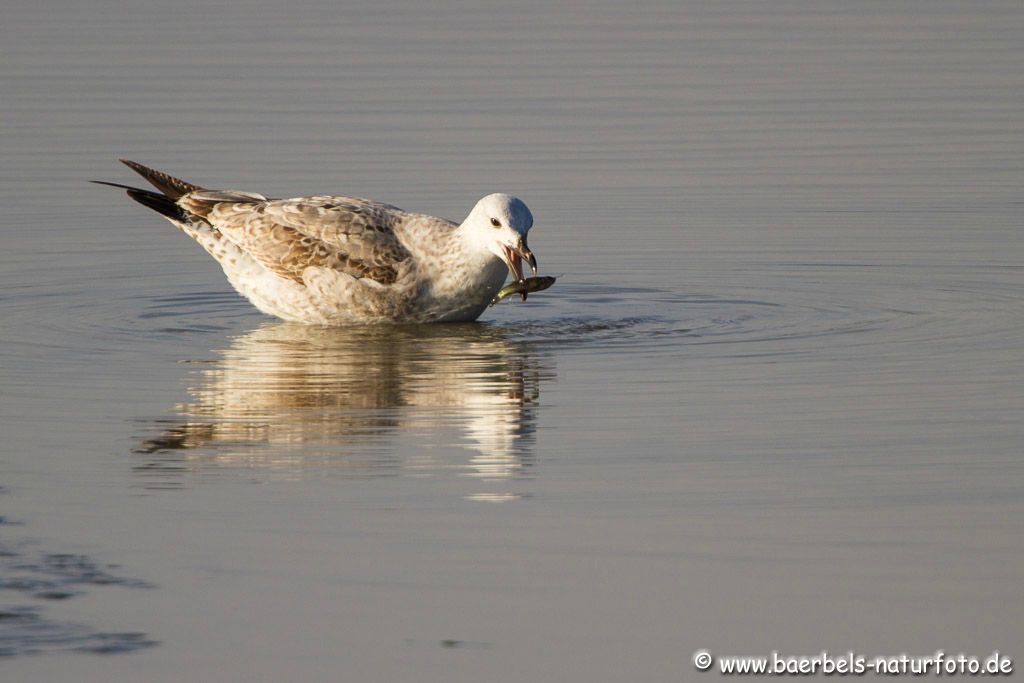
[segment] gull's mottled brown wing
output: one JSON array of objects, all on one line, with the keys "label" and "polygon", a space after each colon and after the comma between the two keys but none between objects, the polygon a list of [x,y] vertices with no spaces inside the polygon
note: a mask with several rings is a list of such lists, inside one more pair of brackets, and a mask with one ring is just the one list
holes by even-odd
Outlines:
[{"label": "gull's mottled brown wing", "polygon": [[304,271],[311,266],[331,269],[359,278],[367,278],[385,285],[395,283],[402,264],[411,256],[395,235],[395,228],[405,214],[394,207],[379,203],[350,197],[322,196],[280,200],[267,200],[258,194],[229,191],[199,191],[183,197],[178,204],[190,212],[203,217],[224,236],[278,275],[302,284]]},{"label": "gull's mottled brown wing", "polygon": [[393,206],[365,199],[342,196],[316,196],[268,202],[261,212],[279,224],[291,228],[340,252],[369,268],[388,268],[409,258],[409,253],[396,236],[395,230],[408,214]]}]

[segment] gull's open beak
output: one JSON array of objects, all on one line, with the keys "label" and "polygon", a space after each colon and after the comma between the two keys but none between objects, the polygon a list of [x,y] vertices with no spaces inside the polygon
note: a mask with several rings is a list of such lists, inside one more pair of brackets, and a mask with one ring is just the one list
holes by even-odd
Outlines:
[{"label": "gull's open beak", "polygon": [[528,247],[524,237],[516,247],[503,246],[504,259],[513,277],[517,281],[522,281],[524,278],[522,267],[522,261],[526,261],[530,265],[534,275],[537,273],[537,259]]},{"label": "gull's open beak", "polygon": [[537,259],[527,245],[525,236],[521,241],[518,251],[519,256],[528,263],[531,267],[533,275],[536,276],[538,271]]}]

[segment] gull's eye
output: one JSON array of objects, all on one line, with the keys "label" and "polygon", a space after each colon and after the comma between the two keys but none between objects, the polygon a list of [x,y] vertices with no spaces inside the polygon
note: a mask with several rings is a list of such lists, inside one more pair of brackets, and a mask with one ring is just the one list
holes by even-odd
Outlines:
[{"label": "gull's eye", "polygon": [[490,221],[492,226],[495,227],[501,227],[501,225],[500,221],[496,218],[491,218]]}]

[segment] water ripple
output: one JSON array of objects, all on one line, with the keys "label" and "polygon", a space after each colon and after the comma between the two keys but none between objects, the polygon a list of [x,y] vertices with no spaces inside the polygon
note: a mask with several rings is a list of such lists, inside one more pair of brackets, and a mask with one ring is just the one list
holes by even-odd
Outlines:
[{"label": "water ripple", "polygon": [[[104,565],[85,555],[42,550],[33,541],[0,542],[0,593],[7,604],[0,606],[0,658],[60,651],[77,651],[104,654],[128,653],[158,644],[142,632],[103,632],[86,625],[50,616],[39,602],[58,603],[81,596],[91,587],[106,586],[133,588],[154,588],[152,583],[118,574],[116,565]],[[18,604],[11,604],[11,593]]]}]

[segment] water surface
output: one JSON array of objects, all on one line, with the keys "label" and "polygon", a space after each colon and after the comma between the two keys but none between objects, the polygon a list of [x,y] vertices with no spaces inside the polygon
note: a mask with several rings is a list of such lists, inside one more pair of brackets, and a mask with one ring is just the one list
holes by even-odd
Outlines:
[{"label": "water surface", "polygon": [[[1022,658],[1024,590],[1022,420],[1024,69],[1024,15],[1018,3],[604,3],[574,6],[371,3],[123,3],[13,3],[0,26],[0,241],[0,450],[0,665],[11,680],[83,681],[276,680],[692,680],[694,650],[725,654],[1002,652]],[[478,324],[327,330],[267,320],[231,291],[215,263],[170,225],[91,178],[131,182],[118,157],[133,158],[201,184],[274,194],[345,192],[459,220],[482,194],[505,190],[524,198],[538,221],[530,239],[544,272],[561,276],[552,290],[491,308]]]}]

